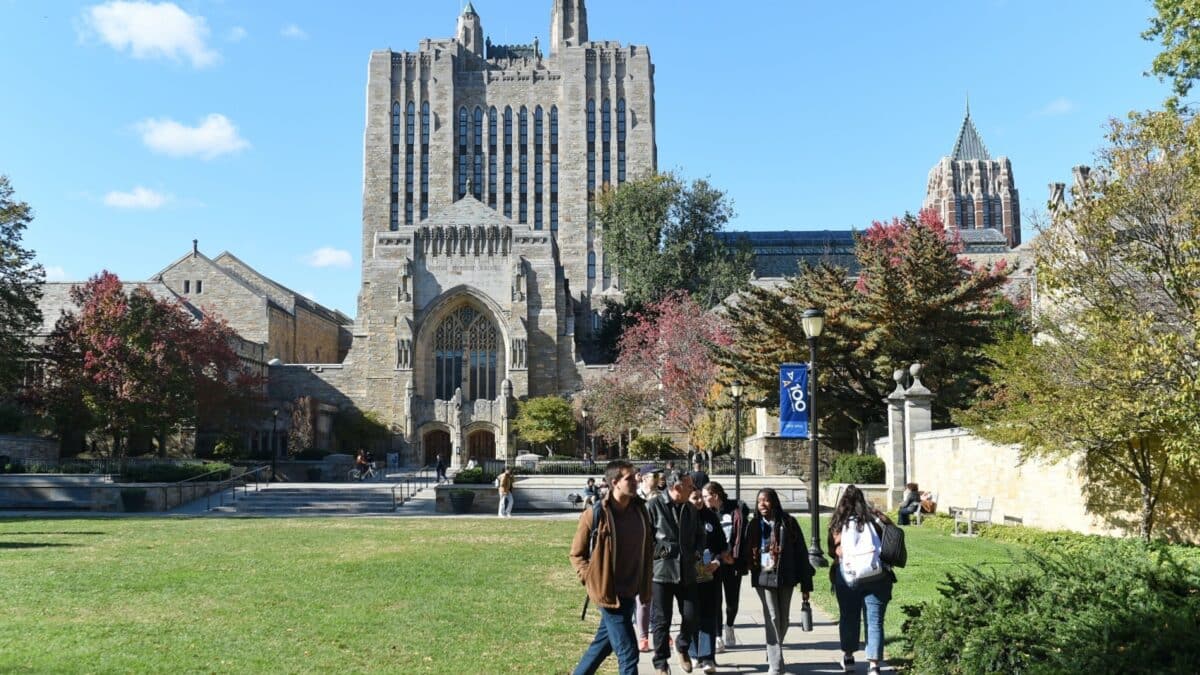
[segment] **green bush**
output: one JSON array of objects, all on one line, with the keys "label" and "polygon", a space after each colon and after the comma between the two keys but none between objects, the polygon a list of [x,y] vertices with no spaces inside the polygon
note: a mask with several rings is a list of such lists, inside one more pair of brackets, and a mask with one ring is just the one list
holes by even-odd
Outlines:
[{"label": "green bush", "polygon": [[457,484],[491,484],[496,478],[495,474],[485,472],[483,467],[459,471],[454,477],[453,482]]},{"label": "green bush", "polygon": [[873,455],[839,454],[834,457],[831,468],[829,482],[836,483],[851,483],[857,485],[882,484],[886,479],[886,467],[882,458]]},{"label": "green bush", "polygon": [[140,464],[131,464],[126,466],[121,476],[122,482],[178,482],[216,471],[220,472],[206,477],[206,480],[223,480],[230,476],[231,465],[220,462],[192,462],[180,464],[162,463]]},{"label": "green bush", "polygon": [[24,416],[21,410],[13,404],[0,404],[0,433],[16,433],[21,431]]},{"label": "green bush", "polygon": [[24,465],[17,463],[8,463],[4,465],[3,470],[4,473],[13,474],[21,474],[26,472]]},{"label": "green bush", "polygon": [[629,458],[639,460],[656,460],[675,459],[682,456],[667,437],[660,435],[641,435],[629,444]]},{"label": "green bush", "polygon": [[950,572],[939,589],[940,599],[902,608],[907,616],[900,639],[904,650],[912,653],[912,672],[936,674],[985,673],[1194,673],[1200,665],[1200,640],[1195,639],[1196,616],[1200,616],[1200,563],[1179,560],[1175,553],[1179,548],[1156,544],[1147,546],[1135,540],[1095,539],[1075,550],[1057,550],[1047,557],[1031,553],[1028,561],[1005,568],[971,569]]}]

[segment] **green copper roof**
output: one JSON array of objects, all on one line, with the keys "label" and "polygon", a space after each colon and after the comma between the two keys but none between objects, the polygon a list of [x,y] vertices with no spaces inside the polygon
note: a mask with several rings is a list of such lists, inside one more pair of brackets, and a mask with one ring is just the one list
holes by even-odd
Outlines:
[{"label": "green copper roof", "polygon": [[953,160],[989,160],[990,156],[971,118],[968,105],[958,137],[951,155]]},{"label": "green copper roof", "polygon": [[477,14],[477,13],[469,0],[463,11],[463,15],[470,15]]}]

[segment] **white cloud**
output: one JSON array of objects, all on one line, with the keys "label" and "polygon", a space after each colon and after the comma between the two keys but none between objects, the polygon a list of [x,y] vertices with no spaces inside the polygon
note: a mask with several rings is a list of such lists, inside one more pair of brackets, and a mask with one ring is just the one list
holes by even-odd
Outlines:
[{"label": "white cloud", "polygon": [[352,259],[351,255],[348,251],[337,249],[330,247],[322,247],[305,256],[303,261],[310,266],[319,268],[330,267],[348,267],[352,265]]},{"label": "white cloud", "polygon": [[45,276],[45,281],[49,282],[60,281],[64,281],[68,279],[67,275],[63,267],[59,266],[44,266]]},{"label": "white cloud", "polygon": [[315,294],[311,291],[300,291],[300,294],[310,300],[315,302],[319,302]]},{"label": "white cloud", "polygon": [[1059,116],[1068,114],[1072,112],[1076,109],[1077,105],[1065,97],[1059,97],[1046,105],[1034,114],[1038,116]]},{"label": "white cloud", "polygon": [[141,186],[136,186],[132,191],[128,192],[111,191],[104,196],[104,205],[116,208],[147,209],[147,210],[156,209],[164,205],[170,200],[170,196],[155,191]]},{"label": "white cloud", "polygon": [[147,119],[138,123],[135,127],[142,135],[142,142],[153,151],[177,157],[197,156],[208,160],[224,154],[235,153],[251,145],[239,135],[237,129],[224,115],[214,113],[208,115],[197,127],[189,127],[170,119]]},{"label": "white cloud", "polygon": [[248,35],[247,30],[241,26],[236,26],[227,31],[226,39],[230,42],[239,42],[245,39]]},{"label": "white cloud", "polygon": [[308,38],[308,34],[296,24],[292,23],[287,25],[282,28],[280,34],[285,38],[301,40]]},{"label": "white cloud", "polygon": [[136,58],[144,59],[165,57],[175,60],[186,58],[198,69],[217,63],[220,55],[205,44],[210,32],[203,17],[191,15],[173,3],[168,2],[158,3],[115,0],[91,7],[85,12],[84,21],[88,29],[95,32],[103,42],[120,52],[128,51]]}]

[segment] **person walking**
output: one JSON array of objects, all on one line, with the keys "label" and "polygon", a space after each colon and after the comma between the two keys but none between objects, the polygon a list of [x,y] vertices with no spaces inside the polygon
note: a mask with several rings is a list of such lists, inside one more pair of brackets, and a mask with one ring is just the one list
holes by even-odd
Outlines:
[{"label": "person walking", "polygon": [[632,464],[624,460],[613,460],[606,465],[605,475],[612,488],[600,504],[600,509],[588,508],[580,516],[570,550],[570,560],[580,581],[585,585],[589,600],[599,609],[600,621],[595,636],[574,671],[574,675],[592,675],[610,654],[616,653],[620,675],[637,675],[639,656],[632,619],[635,597],[647,603],[651,596],[653,529],[644,501],[637,496],[637,473]]},{"label": "person walking", "polygon": [[696,511],[703,529],[702,557],[696,564],[697,570],[696,596],[697,600],[697,628],[689,647],[689,654],[695,665],[705,673],[715,673],[717,669],[715,654],[716,639],[719,635],[721,604],[721,584],[716,575],[721,568],[732,563],[726,538],[717,515],[703,504],[701,491],[695,489],[689,497],[689,502]]},{"label": "person walking", "polygon": [[744,552],[748,557],[752,584],[761,602],[765,626],[768,675],[780,675],[784,672],[783,647],[790,621],[790,605],[795,585],[800,585],[803,601],[808,602],[812,590],[815,571],[809,560],[805,538],[796,520],[783,511],[776,490],[764,487],[757,494],[755,515],[748,525]]},{"label": "person walking", "polygon": [[[896,578],[890,567],[880,560],[882,524],[891,522],[884,514],[868,505],[861,490],[850,484],[842,493],[830,522],[828,534],[828,549],[835,560],[830,568],[830,575],[839,608],[839,639],[843,654],[841,664],[845,672],[855,672],[854,654],[858,648],[865,607],[866,639],[865,649],[870,675],[878,675],[883,654],[884,618]],[[883,572],[872,575],[864,570],[879,567]],[[848,575],[859,579],[852,587],[846,580]]]},{"label": "person walking", "polygon": [[444,481],[448,481],[448,478],[446,474],[447,470],[446,464],[441,454],[437,454],[436,457],[435,467],[436,473],[436,478],[438,485]]},{"label": "person walking", "polygon": [[496,482],[499,496],[498,517],[511,517],[514,501],[513,489],[514,483],[514,477],[511,467],[506,467],[502,473],[497,477]]},{"label": "person walking", "polygon": [[654,651],[653,663],[657,673],[669,673],[670,644],[668,638],[672,619],[673,605],[677,603],[680,611],[680,630],[674,645],[678,653],[679,663],[684,672],[692,672],[693,666],[689,653],[691,637],[696,631],[696,563],[703,544],[703,530],[696,511],[687,501],[693,490],[690,474],[675,469],[666,475],[666,490],[649,502],[648,509],[654,531],[654,565],[652,589],[651,621]]},{"label": "person walking", "polygon": [[[651,651],[650,642],[650,603],[642,601],[640,597],[635,601],[635,627],[638,638],[638,648],[640,652],[646,653]],[[661,479],[661,475],[654,466],[644,466],[639,470],[640,482],[637,495],[647,503],[660,493],[659,484]]]},{"label": "person walking", "polygon": [[716,514],[726,538],[732,559],[730,564],[723,565],[716,574],[723,591],[724,609],[715,648],[716,653],[723,653],[727,647],[736,646],[737,642],[734,627],[740,604],[740,591],[748,560],[743,554],[746,528],[750,518],[750,508],[743,502],[729,500],[723,487],[719,482],[711,481],[702,490],[702,498],[707,508]]},{"label": "person walking", "polygon": [[704,486],[708,483],[710,479],[708,474],[704,469],[704,465],[702,460],[698,458],[692,464],[693,469],[691,474],[693,485],[695,490],[702,490]]}]

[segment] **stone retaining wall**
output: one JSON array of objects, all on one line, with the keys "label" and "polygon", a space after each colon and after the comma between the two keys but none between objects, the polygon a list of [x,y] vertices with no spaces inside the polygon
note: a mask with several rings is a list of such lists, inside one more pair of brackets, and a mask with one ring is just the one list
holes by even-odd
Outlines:
[{"label": "stone retaining wall", "polygon": [[56,463],[59,458],[59,441],[30,436],[7,434],[0,434],[0,455],[10,456],[10,461],[19,460],[26,463],[44,463],[49,464]]}]

